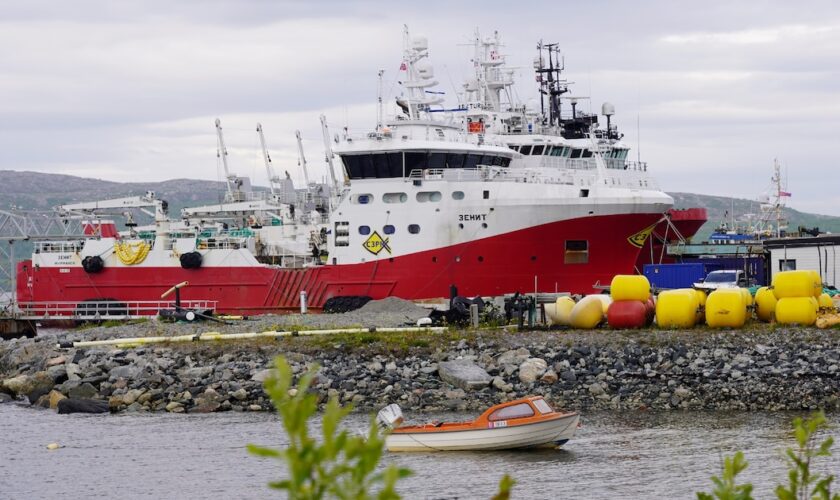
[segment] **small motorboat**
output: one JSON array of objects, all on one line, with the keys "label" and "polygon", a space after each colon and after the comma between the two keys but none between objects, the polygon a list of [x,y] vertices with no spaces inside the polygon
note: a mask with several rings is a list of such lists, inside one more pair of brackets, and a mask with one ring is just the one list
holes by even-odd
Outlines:
[{"label": "small motorboat", "polygon": [[565,444],[574,434],[579,424],[579,412],[555,412],[541,396],[534,396],[503,403],[490,408],[473,421],[465,422],[443,422],[412,426],[402,426],[402,413],[398,405],[392,404],[382,409],[377,416],[377,420],[382,427],[392,429],[386,437],[385,447],[390,451],[452,451],[501,450],[531,448],[555,448]]}]

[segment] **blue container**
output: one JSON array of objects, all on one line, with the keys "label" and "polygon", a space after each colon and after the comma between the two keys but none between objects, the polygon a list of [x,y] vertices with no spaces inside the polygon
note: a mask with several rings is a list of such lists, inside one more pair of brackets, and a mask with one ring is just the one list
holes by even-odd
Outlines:
[{"label": "blue container", "polygon": [[644,266],[643,274],[646,276],[652,285],[659,289],[691,288],[693,284],[705,278],[709,272],[723,268],[719,263],[715,262],[703,263],[696,262],[692,263],[656,264],[649,264]]},{"label": "blue container", "polygon": [[718,266],[708,271],[719,269],[731,269],[744,271],[748,281],[752,285],[764,286],[768,284],[765,269],[765,262],[763,258],[759,257],[720,257],[713,259],[684,259],[683,263],[702,263],[707,265],[711,263]]}]

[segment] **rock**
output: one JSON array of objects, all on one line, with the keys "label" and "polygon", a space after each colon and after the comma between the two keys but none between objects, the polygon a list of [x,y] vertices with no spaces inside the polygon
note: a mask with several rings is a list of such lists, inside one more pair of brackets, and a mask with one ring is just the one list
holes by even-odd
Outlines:
[{"label": "rock", "polygon": [[4,392],[0,392],[0,404],[10,402],[14,400],[14,399],[11,395]]},{"label": "rock", "polygon": [[232,393],[231,392],[231,397],[232,397],[240,401],[245,400],[248,396],[247,392],[244,388],[240,388]]},{"label": "rock", "polygon": [[111,411],[117,411],[124,403],[122,396],[118,395],[111,395],[108,400],[108,404]]},{"label": "rock", "polygon": [[215,401],[211,401],[202,399],[198,399],[196,402],[196,406],[190,409],[190,413],[211,413],[220,410],[221,404]]},{"label": "rock", "polygon": [[92,398],[97,395],[97,389],[90,383],[85,382],[80,385],[69,390],[68,394],[70,399],[88,399]]},{"label": "rock", "polygon": [[25,395],[30,394],[37,390],[42,390],[47,392],[53,388],[55,384],[51,376],[46,372],[38,372],[33,375],[21,375],[8,379],[4,380],[2,385],[9,391],[14,394],[21,395]]},{"label": "rock", "polygon": [[209,366],[204,366],[200,367],[189,368],[180,373],[182,378],[192,380],[202,380],[210,376],[213,372],[213,367]]},{"label": "rock", "polygon": [[48,375],[50,376],[54,383],[59,384],[66,380],[67,380],[67,370],[64,364],[58,365],[50,366],[47,370]]},{"label": "rock", "polygon": [[264,383],[274,372],[274,369],[264,369],[254,374],[251,378],[251,380],[256,381],[260,383]]},{"label": "rock", "polygon": [[81,373],[81,369],[79,365],[74,363],[67,363],[65,367],[68,380],[78,380],[82,377],[80,375]]},{"label": "rock", "polygon": [[136,366],[130,365],[123,366],[118,366],[111,369],[109,373],[108,379],[113,380],[121,379],[134,380],[140,373],[140,368]]},{"label": "rock", "polygon": [[454,386],[470,391],[487,387],[493,378],[483,369],[471,361],[465,360],[454,360],[440,363],[438,371],[440,378],[444,381]]},{"label": "rock", "polygon": [[55,390],[51,390],[49,395],[50,399],[50,410],[54,410],[58,408],[58,402],[63,399],[67,399],[67,396]]},{"label": "rock", "polygon": [[59,414],[84,413],[109,413],[109,405],[107,401],[88,399],[67,398],[58,401],[57,408]]},{"label": "rock", "polygon": [[123,403],[126,405],[130,405],[134,403],[145,391],[144,389],[131,389],[125,393],[122,397]]},{"label": "rock", "polygon": [[249,411],[262,411],[262,407],[260,405],[256,404],[252,404],[248,406]]},{"label": "rock", "polygon": [[577,378],[574,371],[572,370],[567,370],[563,372],[562,371],[561,376],[562,380],[569,382],[574,382],[578,379]]},{"label": "rock", "polygon": [[598,383],[592,383],[588,388],[589,392],[594,396],[598,396],[603,395],[605,391],[604,390],[602,386]]},{"label": "rock", "polygon": [[552,370],[547,370],[540,378],[540,382],[551,385],[558,381],[558,377],[557,373]]},{"label": "rock", "polygon": [[529,384],[533,383],[547,371],[547,364],[543,359],[537,358],[529,358],[520,364],[519,369],[519,378],[522,383]]},{"label": "rock", "polygon": [[45,365],[46,367],[50,367],[58,365],[65,364],[67,359],[66,356],[62,355],[61,356],[55,357],[47,360]]},{"label": "rock", "polygon": [[422,367],[419,370],[421,373],[429,375],[433,374],[438,372],[438,365],[437,363],[433,363],[428,366]]},{"label": "rock", "polygon": [[532,356],[528,349],[523,347],[515,350],[510,350],[503,353],[498,357],[496,362],[501,366],[506,365],[518,365]]},{"label": "rock", "polygon": [[168,412],[175,413],[183,413],[185,410],[183,404],[179,402],[172,401],[165,406],[165,410]]},{"label": "rock", "polygon": [[513,385],[505,382],[505,380],[501,377],[497,376],[493,378],[492,383],[493,387],[503,392],[511,392],[513,389]]}]

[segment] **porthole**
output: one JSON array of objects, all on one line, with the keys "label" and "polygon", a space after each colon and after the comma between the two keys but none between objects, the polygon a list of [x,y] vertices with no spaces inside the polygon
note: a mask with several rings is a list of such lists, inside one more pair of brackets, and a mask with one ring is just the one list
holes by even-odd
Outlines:
[{"label": "porthole", "polygon": [[460,228],[458,229],[462,229],[464,228],[464,224],[463,223],[459,223],[458,227]]},{"label": "porthole", "polygon": [[482,228],[486,228],[485,229],[488,227],[487,223],[482,223]]},{"label": "porthole", "polygon": [[363,225],[364,226],[359,226],[358,230],[360,235],[369,235],[371,231],[369,226]]},{"label": "porthole", "polygon": [[390,235],[395,233],[395,226],[391,225],[385,225],[383,228],[383,233]]},{"label": "porthole", "polygon": [[400,192],[396,192],[392,193],[385,193],[383,196],[383,202],[391,204],[394,203],[405,203],[407,200],[407,194]]},{"label": "porthole", "polygon": [[359,194],[351,196],[351,203],[358,204],[369,204],[373,202],[374,198],[372,194],[366,193],[364,194]]},{"label": "porthole", "polygon": [[408,232],[412,234],[419,234],[420,230],[420,226],[417,224],[412,224],[408,226]]},{"label": "porthole", "polygon": [[453,191],[452,194],[452,198],[455,200],[463,200],[465,196],[464,192],[460,191]]},{"label": "porthole", "polygon": [[417,201],[422,203],[429,202],[439,202],[442,198],[442,194],[438,191],[431,192],[418,192],[416,196]]}]

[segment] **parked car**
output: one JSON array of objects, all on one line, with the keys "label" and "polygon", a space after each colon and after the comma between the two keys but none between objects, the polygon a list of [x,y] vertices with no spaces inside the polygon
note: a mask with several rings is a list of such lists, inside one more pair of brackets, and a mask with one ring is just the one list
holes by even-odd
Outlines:
[{"label": "parked car", "polygon": [[714,290],[720,288],[738,288],[747,286],[747,280],[744,271],[740,270],[717,270],[709,273],[705,279],[701,279],[700,282],[694,283],[693,286],[698,289],[709,290]]}]

